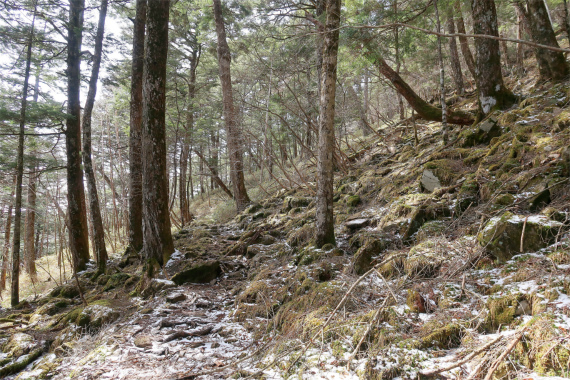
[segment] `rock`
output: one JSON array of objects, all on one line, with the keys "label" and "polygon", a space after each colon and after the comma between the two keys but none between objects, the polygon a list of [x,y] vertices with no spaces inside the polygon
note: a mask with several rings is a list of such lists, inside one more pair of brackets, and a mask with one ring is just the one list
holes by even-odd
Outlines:
[{"label": "rock", "polygon": [[84,308],[76,321],[77,325],[83,327],[89,327],[95,329],[99,328],[106,324],[112,323],[119,317],[119,313],[111,308],[110,307],[97,304],[93,304],[95,305],[90,305]]},{"label": "rock", "polygon": [[312,198],[304,197],[290,197],[290,196],[285,198],[283,202],[283,206],[281,210],[281,212],[285,213],[294,208],[302,207],[306,207],[312,202]]},{"label": "rock", "polygon": [[421,242],[430,238],[430,237],[434,237],[443,234],[447,227],[446,221],[442,220],[432,220],[434,221],[429,221],[425,223],[420,227],[416,233],[415,237],[417,242]]},{"label": "rock", "polygon": [[356,219],[350,220],[345,223],[345,227],[350,231],[352,232],[359,229],[363,228],[369,225],[370,223],[370,219],[364,218],[358,218],[360,219]]},{"label": "rock", "polygon": [[271,245],[276,243],[277,241],[278,240],[274,237],[268,234],[266,234],[262,236],[255,242],[258,244],[267,245]]},{"label": "rock", "polygon": [[[505,262],[518,253],[535,252],[553,243],[557,234],[563,226],[562,223],[554,221],[543,215],[532,215],[527,217],[519,215],[515,215],[510,212],[505,212],[502,216],[493,218],[488,221],[485,227],[479,234],[477,238],[480,245],[486,248],[487,251],[501,262]],[[523,228],[524,226],[523,252],[520,251]]]},{"label": "rock", "polygon": [[498,117],[498,114],[492,114],[476,126],[468,129],[461,133],[461,143],[462,147],[466,148],[481,144],[487,144],[495,137],[499,137],[502,133],[501,128],[497,121]]},{"label": "rock", "polygon": [[432,193],[435,189],[443,187],[442,186],[440,180],[436,177],[432,170],[426,169],[425,169],[422,174],[421,180],[420,180],[422,187],[426,190]]},{"label": "rock", "polygon": [[408,256],[404,261],[404,270],[410,277],[433,278],[437,276],[440,268],[446,258],[441,253],[441,248],[436,240],[427,240],[416,245],[409,250]]},{"label": "rock", "polygon": [[176,285],[173,281],[162,279],[152,279],[151,281],[141,293],[143,298],[147,298],[161,291],[176,287]]},{"label": "rock", "polygon": [[195,264],[190,264],[185,267],[182,271],[176,274],[172,277],[172,281],[178,285],[190,282],[191,283],[208,283],[219,276],[222,273],[219,261],[208,261]]},{"label": "rock", "polygon": [[54,288],[50,294],[53,297],[62,296],[60,297],[71,299],[76,297],[79,296],[79,291],[76,286],[72,285],[64,285]]},{"label": "rock", "polygon": [[348,196],[346,199],[346,203],[348,207],[354,207],[358,206],[361,202],[361,200],[360,196],[356,195],[351,195],[353,196]]},{"label": "rock", "polygon": [[187,297],[185,294],[177,292],[175,292],[167,295],[166,300],[169,303],[178,303],[183,301],[187,299]]},{"label": "rock", "polygon": [[12,357],[16,358],[29,353],[31,350],[37,346],[37,344],[32,336],[28,334],[22,333],[14,333],[4,347],[2,351]]},{"label": "rock", "polygon": [[262,209],[262,207],[260,204],[256,203],[253,203],[255,204],[251,204],[247,209],[246,207],[245,213],[249,214],[253,214]]},{"label": "rock", "polygon": [[143,348],[147,348],[152,346],[152,340],[150,336],[146,335],[138,335],[134,340],[134,342],[133,342],[136,347]]},{"label": "rock", "polygon": [[106,284],[105,288],[102,290],[107,291],[108,291],[118,287],[122,287],[128,279],[132,276],[126,273],[120,272],[112,275],[110,277]]},{"label": "rock", "polygon": [[365,273],[373,267],[372,263],[374,258],[382,253],[387,247],[386,241],[379,239],[370,239],[357,251],[353,258],[352,262],[352,266],[357,275],[361,275]]},{"label": "rock", "polygon": [[549,189],[545,189],[533,197],[529,202],[529,207],[531,212],[537,212],[546,207],[551,201],[551,194]]},{"label": "rock", "polygon": [[254,257],[263,252],[261,246],[257,245],[251,245],[247,247],[246,254],[245,256],[250,259]]}]

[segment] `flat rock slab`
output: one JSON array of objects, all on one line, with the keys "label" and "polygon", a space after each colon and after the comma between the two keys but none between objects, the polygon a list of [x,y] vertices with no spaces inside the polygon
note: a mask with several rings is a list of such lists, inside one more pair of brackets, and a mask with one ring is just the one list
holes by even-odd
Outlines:
[{"label": "flat rock slab", "polygon": [[351,220],[345,223],[346,227],[351,230],[355,230],[360,229],[369,225],[370,223],[370,219],[366,218],[361,218],[357,219]]},{"label": "flat rock slab", "polygon": [[421,182],[422,185],[427,191],[432,192],[436,189],[442,187],[440,180],[437,177],[431,170],[427,169],[425,169],[422,175]]}]

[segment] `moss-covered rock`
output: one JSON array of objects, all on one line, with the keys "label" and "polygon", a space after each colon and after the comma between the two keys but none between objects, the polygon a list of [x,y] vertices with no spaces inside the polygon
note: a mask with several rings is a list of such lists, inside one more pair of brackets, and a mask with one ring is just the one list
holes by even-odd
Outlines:
[{"label": "moss-covered rock", "polygon": [[285,213],[294,208],[303,208],[309,206],[313,199],[312,198],[304,197],[294,197],[290,196],[285,198],[282,205],[281,212]]},{"label": "moss-covered rock", "polygon": [[416,242],[419,243],[430,238],[443,234],[447,227],[448,223],[446,220],[433,220],[425,223],[420,227],[416,233]]},{"label": "moss-covered rock", "polygon": [[386,241],[382,239],[369,239],[364,245],[360,247],[352,259],[352,267],[356,274],[362,275],[373,267],[373,262],[375,258],[387,249],[388,245]]},{"label": "moss-covered rock", "polygon": [[[509,260],[513,255],[526,252],[535,252],[553,243],[563,224],[549,219],[543,215],[532,215],[528,217],[513,214],[508,211],[501,216],[492,218],[478,235],[477,239],[480,245],[484,247],[489,253],[502,262]],[[522,244],[522,252],[521,251],[521,237],[523,233],[524,228],[524,238]]]},{"label": "moss-covered rock", "polygon": [[186,283],[208,283],[218,277],[222,272],[219,261],[207,261],[205,262],[195,263],[187,265],[183,270],[172,277],[172,281],[178,285]]},{"label": "moss-covered rock", "polygon": [[483,144],[488,144],[491,140],[493,138],[501,135],[502,131],[498,123],[498,113],[493,113],[474,127],[465,129],[460,135],[460,145],[465,148]]},{"label": "moss-covered rock", "polygon": [[91,304],[83,309],[76,319],[76,324],[81,327],[84,327],[92,329],[98,329],[105,325],[113,322],[119,317],[119,313],[115,310],[110,307],[99,304]]},{"label": "moss-covered rock", "polygon": [[406,273],[410,276],[417,276],[423,278],[431,278],[437,275],[442,264],[446,258],[443,254],[443,248],[439,242],[435,240],[428,240],[416,245],[410,249],[408,256],[404,261],[404,268]]},{"label": "moss-covered rock", "polygon": [[125,282],[130,279],[131,275],[128,274],[123,272],[119,272],[114,274],[110,276],[104,288],[104,291],[108,291],[116,288],[124,286]]},{"label": "moss-covered rock", "polygon": [[464,330],[458,323],[450,323],[441,327],[429,326],[424,326],[424,330],[429,331],[428,335],[422,338],[420,348],[429,348],[434,347],[440,349],[447,349],[457,347],[461,342],[461,338]]},{"label": "moss-covered rock", "polygon": [[3,348],[3,352],[7,354],[11,357],[17,358],[28,353],[37,346],[37,343],[31,335],[17,332],[12,335],[6,344]]},{"label": "moss-covered rock", "polygon": [[346,198],[346,202],[347,206],[351,207],[355,207],[359,205],[361,203],[361,199],[360,196],[356,195],[351,195],[353,196],[349,196]]},{"label": "moss-covered rock", "polygon": [[67,284],[68,285],[63,285],[55,288],[51,291],[50,296],[55,297],[61,297],[71,299],[76,297],[79,296],[79,291],[77,287],[73,285]]}]

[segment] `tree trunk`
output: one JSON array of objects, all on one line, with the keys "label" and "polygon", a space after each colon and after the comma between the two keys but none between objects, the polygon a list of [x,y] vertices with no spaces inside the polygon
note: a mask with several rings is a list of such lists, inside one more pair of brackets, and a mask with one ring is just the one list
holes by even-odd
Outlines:
[{"label": "tree trunk", "polygon": [[101,0],[99,15],[98,27],[96,36],[91,77],[89,83],[89,89],[84,110],[82,123],[83,141],[83,154],[82,154],[87,182],[89,201],[89,207],[93,231],[94,255],[97,262],[98,270],[104,272],[108,257],[105,244],[105,239],[97,189],[96,180],[92,162],[91,141],[91,119],[97,88],[97,84],[102,54],[105,21],[107,10],[107,0]]},{"label": "tree trunk", "polygon": [[[527,8],[526,16],[528,19],[533,41],[537,43],[554,47],[559,48],[559,46],[550,19],[548,10],[545,4],[544,0],[527,0]],[[561,80],[568,76],[568,67],[563,53],[541,48],[536,48],[535,51],[540,74],[542,80]]]},{"label": "tree trunk", "polygon": [[15,208],[14,223],[14,237],[12,253],[11,296],[11,306],[14,307],[19,303],[19,285],[21,226],[22,198],[23,164],[24,154],[24,145],[27,101],[28,93],[28,88],[30,73],[32,52],[32,48],[34,40],[34,30],[37,2],[34,7],[33,19],[27,47],[25,72],[21,104],[17,154],[16,173],[16,186],[15,190],[16,196],[14,210]]},{"label": "tree trunk", "polygon": [[[468,39],[464,35],[459,37],[461,51],[469,71],[474,79],[477,77],[476,73],[475,62],[470,48]],[[461,10],[461,6],[459,1],[456,1],[454,7],[457,18],[457,32],[461,34],[466,34],[465,24]]]},{"label": "tree trunk", "polygon": [[217,51],[219,67],[219,72],[222,89],[224,120],[226,128],[227,140],[227,147],[230,165],[230,176],[233,187],[237,210],[243,211],[250,202],[245,186],[243,167],[241,134],[236,119],[236,114],[233,101],[233,96],[230,67],[231,61],[231,56],[229,47],[227,43],[221,4],[220,0],[213,0],[214,19],[216,24],[217,42]]},{"label": "tree trunk", "polygon": [[217,184],[230,198],[234,198],[232,193],[223,182],[220,178],[215,168],[211,166],[207,159],[197,150],[193,150],[202,162],[207,166],[211,173],[211,177],[213,181],[215,181]]},{"label": "tree trunk", "polygon": [[[476,80],[478,92],[479,114],[480,117],[487,115],[495,109],[505,109],[509,107],[516,101],[516,97],[504,85],[501,70],[501,66],[499,48],[499,41],[486,38],[475,38],[476,62]],[[478,34],[494,36],[498,36],[498,30],[496,10],[494,0],[471,0],[471,4],[473,15],[474,34]]]},{"label": "tree trunk", "polygon": [[67,109],[68,117],[66,123],[67,182],[67,190],[70,238],[70,246],[74,263],[74,270],[79,271],[84,270],[89,259],[89,250],[87,224],[81,153],[81,126],[80,119],[81,113],[80,96],[81,80],[80,71],[83,22],[83,15],[85,4],[84,0],[70,0],[69,20],[68,27],[67,88],[68,105]]},{"label": "tree trunk", "polygon": [[[395,58],[396,68],[396,72],[399,76],[401,65],[400,53],[399,42],[399,28],[397,25],[394,29]],[[397,91],[398,106],[400,122],[405,119],[405,112],[403,99],[401,94]],[[393,4],[395,19],[396,23],[398,20],[398,4],[397,0],[394,0]]]},{"label": "tree trunk", "polygon": [[334,126],[337,71],[337,61],[339,41],[339,30],[341,10],[341,0],[326,0],[326,24],[323,39],[323,57],[319,123],[319,140],[317,170],[316,224],[315,245],[319,248],[328,243],[335,245],[333,205],[334,155],[335,145]]},{"label": "tree trunk", "polygon": [[143,77],[143,126],[142,130],[143,186],[143,250],[147,263],[147,275],[152,278],[158,266],[162,267],[169,259],[174,250],[169,211],[167,161],[165,113],[166,87],[166,68],[168,49],[169,0],[153,0],[148,3],[147,34],[145,48],[144,70]]},{"label": "tree trunk", "polygon": [[143,199],[142,188],[142,178],[141,133],[143,117],[142,102],[143,72],[145,49],[145,29],[147,9],[147,0],[136,0],[136,14],[134,22],[133,41],[133,54],[131,71],[132,75],[131,88],[130,115],[129,154],[129,228],[128,238],[129,242],[129,249],[138,253],[143,247],[142,210]]},{"label": "tree trunk", "polygon": [[[446,144],[448,143],[448,133],[449,135],[447,120],[447,114],[446,110],[447,106],[445,100],[445,77],[443,56],[442,47],[441,36],[439,35],[437,37],[438,54],[438,58],[440,70],[440,101],[442,112],[442,135],[443,143]],[[436,18],[436,23],[438,35],[441,33],[441,26],[438,5],[438,0],[434,0],[434,6]]]},{"label": "tree trunk", "polygon": [[25,268],[29,275],[33,284],[37,281],[37,276],[35,262],[36,258],[35,235],[36,204],[36,193],[38,176],[35,172],[36,168],[34,165],[28,179],[28,189],[27,204],[25,224],[26,226],[25,231],[24,248]]},{"label": "tree trunk", "polygon": [[569,42],[570,44],[570,23],[568,7],[567,0],[563,0],[564,10],[564,26],[566,30],[567,36]]},{"label": "tree trunk", "polygon": [[[378,53],[370,38],[366,38],[362,41],[367,50],[366,55],[378,66],[379,72],[383,75],[393,84],[396,89],[408,102],[411,107],[417,112],[418,116],[426,120],[433,121],[442,121],[442,110],[429,104],[418,95],[414,91],[385,61]],[[451,112],[447,109],[447,122],[459,125],[471,125],[475,119],[471,114],[460,111]]]},{"label": "tree trunk", "polygon": [[2,260],[2,266],[0,274],[0,292],[6,288],[6,281],[8,269],[10,248],[11,248],[10,240],[12,220],[13,203],[12,201],[14,194],[17,177],[14,175],[12,190],[10,194],[8,205],[8,209],[4,234],[4,242]]},{"label": "tree trunk", "polygon": [[[463,75],[457,47],[456,38],[454,37],[449,37],[450,62],[452,75],[455,85],[456,91],[458,96],[463,96],[465,92],[463,79]],[[449,7],[447,17],[447,30],[449,34],[455,34],[455,27],[453,11],[451,7]]]}]

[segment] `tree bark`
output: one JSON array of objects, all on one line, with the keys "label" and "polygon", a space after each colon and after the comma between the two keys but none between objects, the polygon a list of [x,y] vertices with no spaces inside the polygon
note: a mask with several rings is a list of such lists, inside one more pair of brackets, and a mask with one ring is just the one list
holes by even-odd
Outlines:
[{"label": "tree bark", "polygon": [[25,231],[24,248],[25,268],[29,275],[32,282],[35,283],[37,280],[37,276],[35,263],[36,257],[35,234],[36,206],[36,198],[37,182],[38,176],[35,172],[37,166],[34,166],[31,173],[29,174],[28,183],[27,205],[25,222],[26,226]]},{"label": "tree bark", "polygon": [[[475,62],[469,46],[469,42],[467,37],[461,36],[459,38],[461,51],[469,71],[474,79],[476,78]],[[457,18],[457,32],[461,34],[466,34],[465,24],[461,10],[461,6],[459,1],[456,1],[454,7]]]},{"label": "tree bark", "polygon": [[566,30],[567,36],[569,42],[570,44],[570,21],[568,7],[567,0],[563,0],[564,16],[564,26]]},{"label": "tree bark", "polygon": [[[559,46],[550,19],[548,10],[545,4],[544,0],[527,0],[527,10],[525,15],[528,19],[531,33],[533,41],[540,44],[551,46],[559,48]],[[540,74],[542,80],[562,80],[568,76],[568,67],[563,53],[536,47],[535,52]]]},{"label": "tree bark", "polygon": [[11,248],[10,240],[12,221],[13,202],[12,201],[14,194],[17,177],[14,175],[12,190],[10,194],[8,205],[8,209],[4,234],[4,242],[2,260],[2,266],[0,274],[0,292],[6,288],[6,281],[8,269],[10,248]]},{"label": "tree bark", "polygon": [[217,51],[219,67],[219,73],[222,89],[224,120],[226,128],[227,140],[227,147],[230,165],[230,176],[233,187],[234,198],[236,202],[237,211],[243,211],[250,202],[245,186],[243,168],[242,147],[241,134],[236,119],[236,112],[234,107],[230,68],[231,60],[231,53],[226,39],[226,35],[220,0],[213,0],[214,19],[216,24],[217,42]]},{"label": "tree bark", "polygon": [[317,167],[316,225],[315,245],[319,248],[328,243],[335,244],[333,207],[334,156],[335,144],[334,125],[337,70],[337,61],[339,42],[339,30],[341,10],[341,0],[326,0],[326,24],[323,36],[323,57],[319,123],[319,141]]},{"label": "tree bark", "polygon": [[129,249],[137,253],[143,248],[142,209],[143,200],[142,187],[142,176],[141,135],[143,116],[142,104],[143,98],[142,94],[143,82],[143,72],[145,49],[145,27],[147,15],[147,0],[136,0],[136,13],[134,21],[132,63],[131,71],[132,75],[131,86],[130,117],[129,152],[129,197],[128,201],[129,205],[129,230],[128,235],[129,245]]},{"label": "tree bark", "polygon": [[81,79],[80,74],[81,50],[83,23],[83,15],[85,4],[84,0],[70,0],[68,31],[67,82],[67,92],[68,104],[67,109],[68,117],[66,123],[67,184],[67,190],[70,242],[70,247],[74,263],[74,270],[79,271],[84,270],[89,259],[89,248],[83,177],[81,153],[81,127],[80,118],[81,114],[80,95]]},{"label": "tree bark", "polygon": [[92,114],[97,88],[97,84],[102,54],[105,23],[108,1],[106,0],[101,0],[98,25],[95,43],[95,48],[93,58],[93,64],[88,93],[85,105],[82,123],[83,143],[83,154],[82,154],[87,183],[91,221],[93,232],[93,239],[94,255],[97,262],[98,270],[104,272],[108,257],[106,249],[104,231],[99,203],[96,181],[92,160],[91,137],[91,124]]},{"label": "tree bark", "polygon": [[[509,107],[516,101],[516,97],[504,86],[501,67],[499,48],[499,41],[485,38],[475,38],[476,62],[476,80],[478,91],[479,117],[483,117],[496,109],[505,109]],[[474,34],[478,34],[494,36],[498,36],[498,28],[495,4],[494,0],[471,0],[471,4],[473,15]]]},{"label": "tree bark", "polygon": [[16,186],[15,190],[16,196],[14,210],[15,208],[14,223],[14,237],[12,253],[11,292],[11,306],[14,307],[19,303],[19,285],[21,226],[22,198],[23,164],[24,154],[24,146],[26,115],[29,79],[30,75],[32,51],[34,36],[34,30],[37,2],[34,5],[33,20],[27,46],[25,71],[20,113],[19,133],[17,153],[16,174]]},{"label": "tree bark", "polygon": [[[445,77],[443,56],[441,36],[438,35],[437,38],[438,54],[438,58],[440,69],[440,101],[442,112],[442,138],[445,145],[448,143],[448,133],[449,135],[447,120],[447,114],[446,110],[447,106],[445,100]],[[436,18],[437,32],[441,34],[441,25],[438,6],[438,0],[434,0],[434,6]]]},{"label": "tree bark", "polygon": [[152,278],[158,266],[162,267],[167,262],[174,251],[169,210],[167,162],[165,112],[166,90],[166,68],[168,49],[169,0],[153,0],[148,2],[147,35],[146,40],[143,79],[143,126],[142,130],[143,184],[143,250],[147,263],[147,275]]},{"label": "tree bark", "polygon": [[[463,96],[465,92],[464,86],[463,75],[461,67],[457,45],[455,37],[449,37],[450,62],[452,75],[455,85],[456,91],[459,96]],[[449,34],[455,34],[455,27],[453,11],[451,7],[449,7],[447,17],[447,28]]]},{"label": "tree bark", "polygon": [[220,0],[213,0],[214,19],[216,24],[217,42],[217,51],[219,67],[219,73],[222,89],[224,120],[226,128],[227,140],[227,147],[230,165],[230,176],[233,187],[237,210],[243,211],[250,202],[245,186],[243,167],[242,140],[240,131],[236,119],[236,112],[234,107],[230,68],[231,60],[231,53],[226,39],[226,35]]}]

